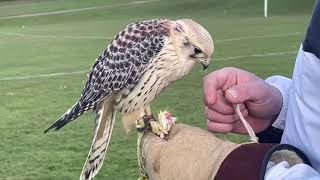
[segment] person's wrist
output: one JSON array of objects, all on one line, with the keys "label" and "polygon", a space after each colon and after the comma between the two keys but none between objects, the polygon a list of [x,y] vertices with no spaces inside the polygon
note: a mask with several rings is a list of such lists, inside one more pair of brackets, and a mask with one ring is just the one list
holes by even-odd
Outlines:
[{"label": "person's wrist", "polygon": [[275,87],[271,85],[269,85],[271,90],[270,97],[271,97],[270,101],[272,102],[268,105],[269,107],[270,108],[266,108],[267,113],[265,119],[264,117],[264,121],[261,127],[256,133],[259,133],[267,130],[272,127],[273,124],[279,115],[282,105],[282,96],[280,91]]}]

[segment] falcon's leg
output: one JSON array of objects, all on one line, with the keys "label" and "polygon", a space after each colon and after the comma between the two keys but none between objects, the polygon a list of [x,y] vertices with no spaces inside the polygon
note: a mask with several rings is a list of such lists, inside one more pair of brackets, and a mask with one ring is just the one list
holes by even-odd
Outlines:
[{"label": "falcon's leg", "polygon": [[151,108],[150,105],[146,105],[144,109],[144,113],[145,112],[147,116],[152,116]]}]

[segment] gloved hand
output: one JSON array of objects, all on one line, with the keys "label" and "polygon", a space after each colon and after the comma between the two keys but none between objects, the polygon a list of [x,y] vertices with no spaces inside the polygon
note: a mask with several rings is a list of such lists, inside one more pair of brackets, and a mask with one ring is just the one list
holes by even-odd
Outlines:
[{"label": "gloved hand", "polygon": [[174,179],[193,180],[206,180],[211,179],[217,172],[222,162],[229,153],[240,145],[229,141],[224,141],[214,136],[214,134],[196,127],[193,127],[182,124],[175,124],[169,134],[167,141],[160,138],[152,133],[148,133],[144,135],[141,142],[142,158],[144,162],[146,171],[150,179],[155,180],[170,180]]},{"label": "gloved hand", "polygon": [[246,131],[238,116],[235,114],[233,105],[237,104],[241,104],[241,112],[252,127],[256,134],[268,128],[276,118],[280,111],[282,106],[282,97],[280,92],[274,87],[268,84],[262,79],[255,75],[249,72],[235,68],[224,68],[222,69],[211,73],[204,78],[204,95],[203,100],[206,107],[206,114],[208,121],[208,129],[214,132],[226,133],[231,132],[245,134]]},{"label": "gloved hand", "polygon": [[[296,170],[297,164],[305,164],[305,168],[309,162],[303,154],[295,148],[289,145],[281,144],[247,143],[241,144],[237,144],[229,141],[225,141],[218,138],[213,134],[199,128],[181,124],[175,124],[167,137],[168,140],[164,140],[150,132],[143,135],[141,142],[141,157],[143,168],[147,173],[147,177],[152,180],[207,180],[223,180],[238,179],[255,180],[265,176],[265,172],[267,172],[267,177],[276,179],[281,176],[277,175],[278,171],[282,171],[286,173],[292,173],[291,168],[281,168],[278,170],[269,166],[269,163],[277,164],[280,162],[285,161],[292,165],[292,170]],[[299,173],[307,172],[303,167]]]}]

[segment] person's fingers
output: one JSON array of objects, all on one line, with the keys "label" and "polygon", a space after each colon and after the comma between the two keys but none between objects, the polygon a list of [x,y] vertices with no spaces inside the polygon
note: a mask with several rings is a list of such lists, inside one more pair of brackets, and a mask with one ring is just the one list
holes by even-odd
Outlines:
[{"label": "person's fingers", "polygon": [[238,119],[237,115],[234,114],[230,115],[225,115],[215,111],[211,110],[207,108],[206,112],[205,113],[205,114],[207,118],[207,120],[219,123],[231,124],[238,120],[237,117]]},{"label": "person's fingers", "polygon": [[233,128],[233,124],[229,124],[219,123],[211,121],[208,120],[207,123],[208,130],[212,131],[213,132],[222,133],[226,133],[231,132],[231,131]]},{"label": "person's fingers", "polygon": [[[204,77],[203,83],[204,99],[203,97],[204,104],[208,106],[212,105],[216,102],[217,98],[217,90],[222,89],[223,91],[228,88],[229,85],[226,83],[229,83],[235,81],[236,77],[235,72],[237,69],[233,68],[223,68],[223,69],[213,72]],[[235,82],[232,84],[235,85]]]},{"label": "person's fingers", "polygon": [[[206,116],[208,120],[220,123],[225,123],[230,124],[235,123],[235,122],[240,120],[240,118],[238,114],[234,113],[229,115],[230,114],[222,114],[218,112],[208,108],[209,107],[205,107],[205,116]],[[240,109],[241,113],[244,117],[245,119],[248,115],[248,111],[245,107]]]},{"label": "person's fingers", "polygon": [[[216,103],[210,106],[208,106],[208,108],[214,111],[216,111],[222,114],[226,115],[230,115],[235,114],[234,106],[227,101],[225,97],[223,92],[220,90],[218,90],[217,93],[217,98]],[[240,109],[240,111],[243,111],[245,109],[245,105],[243,104],[241,104]]]},{"label": "person's fingers", "polygon": [[208,106],[209,108],[210,109],[218,112],[222,114],[229,115],[235,114],[234,113],[234,107],[225,99],[224,94],[221,90],[218,90],[217,93],[217,98],[216,102],[212,105]]},{"label": "person's fingers", "polygon": [[[247,109],[243,106],[245,108],[240,108],[240,111],[243,117],[246,118],[248,117],[249,113],[248,114],[248,109]],[[240,118],[238,114],[236,112],[235,114],[235,120],[240,120]]]},{"label": "person's fingers", "polygon": [[[231,131],[235,133],[246,134],[248,134],[247,130],[244,125],[243,122],[239,121],[238,121],[233,124],[232,123],[233,129]],[[257,134],[258,131],[259,133],[261,128],[263,125],[263,129],[264,128],[263,124],[260,123],[264,121],[258,121],[258,123],[256,119],[246,118],[246,120]]]},{"label": "person's fingers", "polygon": [[[244,103],[240,103],[240,111],[244,117],[248,116],[248,110],[245,105]],[[239,120],[238,116],[239,117],[237,113],[236,112],[235,107],[237,106],[234,106],[239,104],[236,104],[232,106],[234,109],[234,114],[237,115],[237,120],[238,118]]]},{"label": "person's fingers", "polygon": [[217,95],[217,88],[218,90],[217,84],[217,80],[213,73],[210,73],[210,74],[204,77],[203,88],[203,103],[208,106],[209,105],[211,105],[215,103]]},{"label": "person's fingers", "polygon": [[259,82],[250,82],[246,83],[234,86],[225,91],[225,96],[228,101],[233,104],[237,104],[242,103],[246,101],[261,101],[264,97],[265,96],[264,93],[265,89],[263,85]]}]

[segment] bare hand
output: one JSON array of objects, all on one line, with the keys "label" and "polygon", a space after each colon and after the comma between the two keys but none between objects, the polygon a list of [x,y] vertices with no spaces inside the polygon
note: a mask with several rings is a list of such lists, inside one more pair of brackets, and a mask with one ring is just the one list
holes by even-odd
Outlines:
[{"label": "bare hand", "polygon": [[214,132],[226,133],[231,132],[244,134],[247,132],[239,118],[235,113],[233,105],[237,104],[241,104],[241,111],[245,118],[252,127],[256,133],[258,133],[268,128],[273,122],[281,110],[282,104],[282,100],[281,93],[274,87],[268,84],[262,79],[255,75],[249,72],[235,68],[225,68],[211,73],[204,78],[204,95],[203,99],[205,106],[205,112],[207,119],[208,129]]}]

